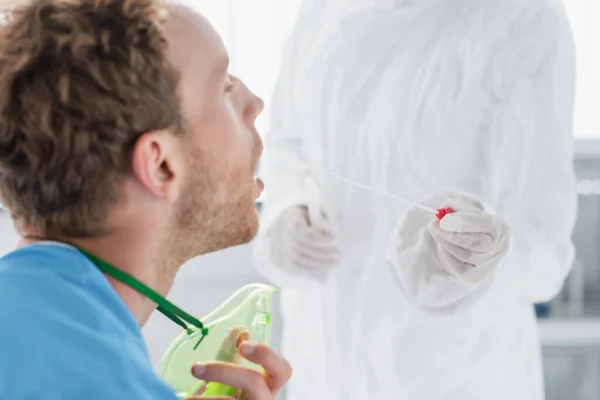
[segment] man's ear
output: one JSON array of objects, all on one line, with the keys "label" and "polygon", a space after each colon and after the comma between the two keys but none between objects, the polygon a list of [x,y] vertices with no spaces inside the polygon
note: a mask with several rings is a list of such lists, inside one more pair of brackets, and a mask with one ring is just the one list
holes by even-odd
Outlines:
[{"label": "man's ear", "polygon": [[132,151],[132,172],[135,177],[145,189],[155,196],[170,200],[174,200],[178,197],[179,189],[181,185],[183,168],[182,154],[179,150],[178,142],[178,138],[168,132],[159,131],[143,134],[136,142]]}]

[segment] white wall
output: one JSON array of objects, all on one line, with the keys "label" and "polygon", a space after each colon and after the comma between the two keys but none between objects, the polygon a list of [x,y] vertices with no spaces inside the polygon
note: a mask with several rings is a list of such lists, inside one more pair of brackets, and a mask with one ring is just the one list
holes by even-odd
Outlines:
[{"label": "white wall", "polygon": [[574,129],[576,138],[580,139],[595,138],[600,138],[600,15],[600,0],[563,0],[569,17],[577,50],[577,95],[576,99]]},{"label": "white wall", "polygon": [[14,249],[18,240],[18,236],[14,229],[8,213],[3,210],[0,210],[0,255],[3,255]]}]

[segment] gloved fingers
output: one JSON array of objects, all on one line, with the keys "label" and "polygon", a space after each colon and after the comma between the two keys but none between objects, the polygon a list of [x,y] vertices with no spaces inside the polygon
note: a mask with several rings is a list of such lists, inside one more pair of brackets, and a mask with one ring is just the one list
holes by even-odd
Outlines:
[{"label": "gloved fingers", "polygon": [[[465,248],[456,245],[447,241],[434,238],[440,250],[448,256],[449,256],[453,259],[445,261],[452,261],[460,263],[463,267],[475,267],[476,264],[470,262],[473,254],[473,252]],[[461,271],[455,271],[453,267],[451,272],[457,273]]]},{"label": "gloved fingers", "polygon": [[[491,260],[495,257],[494,253],[482,253],[474,252],[445,241],[436,241],[439,247],[447,256],[452,258],[446,260],[448,264],[453,264],[454,266],[450,272],[463,276],[469,273],[474,268],[480,268],[487,264]],[[455,266],[458,262],[459,267]],[[446,269],[450,269],[447,266]]]},{"label": "gloved fingers", "polygon": [[[302,264],[306,269],[312,268],[316,270],[329,270],[338,267],[340,263],[341,258],[333,256],[326,259],[318,260],[307,264],[306,259],[299,259],[297,265]],[[300,257],[300,255],[297,256]]]},{"label": "gloved fingers", "polygon": [[294,242],[301,246],[319,248],[327,249],[334,248],[339,248],[339,242],[338,238],[330,236],[322,235],[316,235],[306,232],[304,235],[298,236]]},{"label": "gloved fingers", "polygon": [[490,253],[475,253],[459,247],[447,242],[436,242],[438,245],[438,256],[442,262],[440,268],[454,276],[459,278],[464,281],[473,284],[477,284],[485,280],[494,270],[498,263],[499,255],[494,255]]},{"label": "gloved fingers", "polygon": [[441,228],[439,221],[432,221],[427,228],[437,242],[446,242],[467,250],[471,252],[486,253],[494,250],[497,246],[498,241],[491,235],[486,233],[465,233],[449,232]]},{"label": "gloved fingers", "polygon": [[464,233],[479,233],[488,234],[495,237],[498,231],[498,220],[493,215],[482,212],[474,213],[460,211],[448,214],[439,221],[439,225],[441,229],[447,232]]},{"label": "gloved fingers", "polygon": [[295,244],[292,249],[293,254],[295,259],[306,260],[306,264],[336,264],[340,262],[341,254],[339,247],[306,246],[303,246],[299,244]]},{"label": "gloved fingers", "polygon": [[321,229],[308,228],[298,235],[298,241],[304,243],[315,245],[319,244],[325,246],[333,246],[337,242],[337,238],[330,231],[326,231]]},{"label": "gloved fingers", "polygon": [[324,277],[328,275],[330,271],[336,268],[339,264],[328,263],[320,262],[309,262],[308,260],[299,258],[293,258],[292,261],[294,269],[310,273],[314,275],[321,275]]},{"label": "gloved fingers", "polygon": [[[446,232],[440,229],[434,221],[427,226],[430,233],[437,246],[439,252],[439,256],[445,265],[443,268],[449,272],[465,277],[469,276],[468,280],[476,281],[488,273],[486,268],[482,269],[484,266],[489,265],[501,255],[505,254],[508,250],[509,242],[506,235],[501,235],[499,239],[493,240],[490,235],[482,234],[468,234],[452,233]],[[486,238],[487,245],[481,245],[480,238]],[[472,272],[473,266],[481,272]],[[471,241],[475,238],[479,239],[476,241]]]},{"label": "gloved fingers", "polygon": [[271,240],[278,243],[289,238],[290,236],[294,236],[297,232],[302,232],[309,227],[308,218],[305,209],[299,206],[293,206],[281,214],[277,220],[268,230],[266,234]]}]

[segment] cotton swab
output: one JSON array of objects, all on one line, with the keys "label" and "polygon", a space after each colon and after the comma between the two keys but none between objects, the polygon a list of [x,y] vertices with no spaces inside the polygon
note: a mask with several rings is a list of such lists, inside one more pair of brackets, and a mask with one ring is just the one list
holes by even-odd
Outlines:
[{"label": "cotton swab", "polygon": [[395,199],[404,203],[411,206],[418,208],[436,215],[437,218],[441,220],[444,216],[450,213],[455,212],[451,209],[447,208],[442,208],[435,210],[431,208],[397,195],[393,194],[361,184],[355,181],[348,179],[342,177],[334,173],[330,173],[330,176],[334,178],[369,191],[376,193]]}]

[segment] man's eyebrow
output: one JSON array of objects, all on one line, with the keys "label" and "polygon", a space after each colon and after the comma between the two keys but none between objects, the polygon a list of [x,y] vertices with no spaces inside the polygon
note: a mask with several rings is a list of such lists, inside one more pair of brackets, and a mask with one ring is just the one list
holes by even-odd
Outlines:
[{"label": "man's eyebrow", "polygon": [[219,74],[221,74],[227,72],[230,63],[230,59],[228,54],[225,54],[221,59],[218,65],[216,72]]}]

